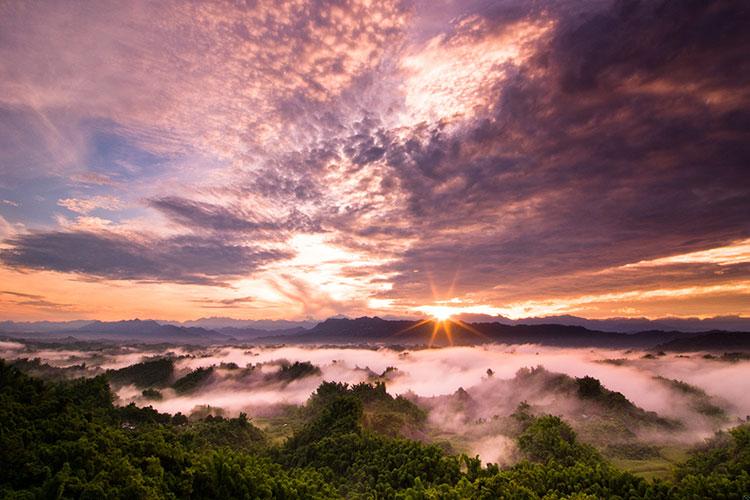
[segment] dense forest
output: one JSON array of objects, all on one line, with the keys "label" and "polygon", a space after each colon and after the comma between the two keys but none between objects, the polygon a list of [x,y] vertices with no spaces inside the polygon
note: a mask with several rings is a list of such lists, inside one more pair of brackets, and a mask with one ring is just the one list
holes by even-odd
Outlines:
[{"label": "dense forest", "polygon": [[427,444],[397,436],[386,423],[424,418],[420,409],[405,399],[389,396],[384,385],[323,383],[300,411],[300,419],[291,436],[281,441],[271,439],[244,414],[236,418],[209,416],[199,419],[161,413],[149,407],[117,406],[107,376],[61,381],[35,379],[0,360],[0,497],[5,498],[375,498],[425,499],[430,498],[740,498],[750,490],[750,426],[743,425],[719,434],[691,453],[690,458],[676,468],[672,480],[648,480],[614,468],[595,448],[579,441],[573,429],[558,416],[532,414],[522,404],[514,414],[518,446],[524,460],[504,469],[465,455],[455,455],[439,444]]}]

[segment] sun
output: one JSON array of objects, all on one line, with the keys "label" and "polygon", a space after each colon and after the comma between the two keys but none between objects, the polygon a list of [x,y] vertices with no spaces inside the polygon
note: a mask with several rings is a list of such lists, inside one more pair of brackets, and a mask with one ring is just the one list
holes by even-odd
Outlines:
[{"label": "sun", "polygon": [[430,316],[437,322],[443,322],[451,319],[451,318],[456,312],[455,308],[452,307],[435,305],[436,306],[425,306],[420,309],[424,312]]},{"label": "sun", "polygon": [[398,332],[395,334],[400,334],[423,327],[428,324],[432,324],[432,332],[429,339],[428,346],[432,347],[441,331],[443,332],[448,343],[452,346],[454,345],[454,334],[464,335],[469,334],[475,335],[484,339],[489,340],[487,336],[472,325],[458,318],[464,310],[460,306],[446,305],[427,305],[414,308],[427,316],[426,318],[418,321]]},{"label": "sun", "polygon": [[453,313],[449,310],[444,310],[440,309],[442,310],[437,310],[432,312],[432,315],[435,320],[442,322],[442,321],[446,321],[450,319]]}]

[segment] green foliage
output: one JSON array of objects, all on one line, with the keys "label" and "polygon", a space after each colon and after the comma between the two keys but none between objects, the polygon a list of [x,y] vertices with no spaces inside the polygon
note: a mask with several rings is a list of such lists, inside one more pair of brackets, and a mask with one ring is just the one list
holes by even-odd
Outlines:
[{"label": "green foliage", "polygon": [[193,423],[188,430],[193,434],[191,436],[195,445],[205,449],[223,447],[238,450],[251,450],[260,451],[266,447],[267,441],[263,432],[252,424],[245,413],[241,413],[237,418],[208,417],[202,421]]},{"label": "green foliage", "polygon": [[625,424],[625,422],[636,422],[661,427],[665,429],[674,429],[681,426],[679,421],[671,420],[661,417],[654,412],[646,411],[636,406],[630,401],[620,392],[612,391],[605,388],[598,379],[588,376],[574,379],[577,385],[577,394],[582,400],[586,400],[594,402],[602,408],[605,408],[619,417],[620,423]]},{"label": "green foliage", "polygon": [[724,409],[712,402],[710,397],[701,389],[697,387],[680,380],[671,379],[659,376],[655,376],[654,379],[671,388],[683,394],[690,399],[690,405],[695,411],[703,415],[722,421],[728,421],[728,416]]},{"label": "green foliage", "polygon": [[319,375],[322,373],[320,368],[307,361],[303,362],[296,361],[292,364],[286,363],[282,364],[280,371],[274,374],[274,378],[280,381],[287,382],[315,375]]},{"label": "green foliage", "polygon": [[359,424],[362,414],[362,403],[355,397],[348,395],[338,397],[330,401],[315,419],[287,442],[279,454],[280,462],[292,467],[311,467],[321,471],[327,480],[337,485],[340,491],[347,497],[380,498],[392,498],[399,489],[411,487],[417,479],[429,484],[452,483],[459,479],[460,474],[458,458],[447,456],[437,446],[428,446],[414,441],[388,438],[364,430]]},{"label": "green foliage", "polygon": [[437,446],[383,435],[365,427],[368,408],[408,413],[413,410],[403,401],[388,395],[383,385],[323,383],[304,409],[309,416],[302,427],[280,447],[271,446],[263,433],[242,413],[237,419],[212,416],[189,423],[184,415],[170,416],[148,407],[115,407],[106,376],[57,383],[29,377],[0,360],[0,489],[0,498],[123,498],[132,499],[183,498],[319,498],[487,499],[504,498],[532,499],[657,498],[739,498],[750,489],[750,426],[745,425],[717,435],[680,467],[673,482],[649,481],[614,468],[586,444],[580,443],[571,427],[556,416],[533,416],[528,405],[521,404],[513,417],[521,429],[517,444],[527,460],[505,469],[492,465],[483,466],[477,458],[450,455]]},{"label": "green foliage", "polygon": [[531,407],[526,401],[522,401],[511,416],[521,427],[524,430],[533,422],[534,418],[531,412]]},{"label": "green foliage", "polygon": [[344,383],[323,382],[308,402],[307,408],[310,415],[316,415],[334,400],[344,396],[351,396],[361,402],[363,409],[361,423],[366,428],[387,436],[396,437],[416,433],[423,425],[427,418],[426,412],[410,401],[400,396],[394,397],[387,393],[385,384],[381,382],[369,383],[361,383],[350,386]]},{"label": "green foliage", "polygon": [[176,381],[172,387],[178,394],[184,394],[192,392],[198,388],[205,382],[206,382],[213,372],[215,368],[211,367],[205,368],[201,367],[189,373]]},{"label": "green foliage", "polygon": [[608,390],[603,387],[598,379],[588,376],[576,379],[578,386],[578,395],[583,399],[589,399],[594,400],[614,409],[621,410],[630,410],[635,406],[621,393]]},{"label": "green foliage", "polygon": [[142,396],[147,399],[154,400],[162,400],[163,396],[161,392],[155,389],[151,388],[142,391]]},{"label": "green foliage", "polygon": [[680,481],[680,485],[689,485],[694,490],[707,496],[720,491],[724,498],[740,497],[750,491],[750,425],[746,424],[724,432],[720,432],[694,453],[677,471],[677,477]]},{"label": "green foliage", "polygon": [[546,415],[533,420],[518,438],[519,447],[529,460],[544,463],[555,461],[566,464],[572,465],[578,462],[590,463],[594,464],[602,462],[602,458],[592,447],[578,442],[575,433],[571,427],[556,416]]},{"label": "green foliage", "polygon": [[724,352],[719,359],[722,361],[734,363],[737,362],[750,360],[750,353],[746,352]]},{"label": "green foliage", "polygon": [[160,358],[139,363],[117,370],[109,370],[106,375],[110,382],[121,385],[132,384],[140,388],[146,388],[154,386],[167,386],[172,379],[174,370],[174,361],[170,358]]},{"label": "green foliage", "polygon": [[308,469],[295,469],[290,471],[277,464],[273,463],[268,459],[237,452],[218,450],[201,456],[191,468],[192,482],[192,498],[216,499],[220,498],[253,499],[314,499],[337,498],[336,490],[315,471]]},{"label": "green foliage", "polygon": [[92,374],[85,363],[63,367],[56,367],[43,362],[39,357],[31,359],[23,358],[15,360],[10,364],[23,372],[33,376],[48,379],[57,379],[79,377]]}]

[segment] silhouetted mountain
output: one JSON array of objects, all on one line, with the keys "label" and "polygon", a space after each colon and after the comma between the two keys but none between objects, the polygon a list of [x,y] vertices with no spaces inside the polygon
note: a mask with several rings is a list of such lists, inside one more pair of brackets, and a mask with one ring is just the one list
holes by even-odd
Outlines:
[{"label": "silhouetted mountain", "polygon": [[164,325],[152,320],[142,320],[136,319],[113,322],[89,321],[82,325],[64,323],[63,328],[30,330],[7,328],[3,330],[8,336],[22,337],[27,339],[67,341],[106,341],[127,342],[200,344],[230,342],[235,340],[231,336],[218,332],[201,328],[189,328],[172,325]]},{"label": "silhouetted mountain", "polygon": [[306,332],[290,338],[318,338],[328,341],[346,341],[354,343],[358,342],[377,341],[388,339],[398,342],[398,338],[393,337],[410,327],[414,326],[418,322],[405,320],[399,320],[391,321],[382,319],[378,317],[361,317],[356,319],[340,318],[330,318],[318,324]]},{"label": "silhouetted mountain", "polygon": [[534,343],[545,345],[563,347],[603,347],[626,348],[649,348],[661,343],[684,337],[690,337],[693,333],[655,331],[643,332],[632,334],[598,331],[579,326],[571,326],[555,324],[523,325],[515,325],[511,326],[498,323],[472,325],[479,331],[483,333],[494,342],[513,344]]},{"label": "silhouetted mountain", "polygon": [[247,328],[225,327],[215,330],[223,334],[242,341],[247,340],[253,340],[264,337],[273,336],[298,335],[307,331],[305,328],[297,327],[286,329],[270,330],[246,327]]},{"label": "silhouetted mountain", "polygon": [[153,320],[133,320],[110,322],[93,321],[77,328],[43,332],[5,331],[8,336],[43,339],[61,339],[67,335],[83,341],[103,341],[194,344],[216,344],[246,342],[268,344],[291,343],[342,344],[363,344],[367,343],[417,345],[433,344],[438,345],[470,345],[492,342],[508,344],[535,344],[563,347],[594,347],[675,350],[749,350],[746,334],[727,332],[691,332],[651,330],[634,333],[619,333],[595,330],[580,326],[553,324],[524,324],[510,325],[499,322],[486,322],[468,323],[453,321],[437,324],[427,320],[388,320],[377,317],[361,317],[356,319],[340,318],[329,318],[310,329],[298,328],[272,331],[256,328],[223,328],[219,330],[163,324]]},{"label": "silhouetted mountain", "polygon": [[91,320],[73,320],[71,321],[63,321],[59,322],[47,321],[21,322],[5,321],[0,322],[0,331],[13,332],[56,332],[76,329],[94,322]]},{"label": "silhouetted mountain", "polygon": [[282,331],[287,331],[298,328],[308,329],[313,327],[319,322],[314,320],[291,321],[289,320],[244,320],[225,317],[210,317],[180,322],[172,321],[159,321],[159,323],[190,327],[200,327],[220,331],[227,328],[248,329],[271,332]]},{"label": "silhouetted mountain", "polygon": [[163,325],[153,320],[143,320],[136,319],[114,322],[104,322],[96,321],[86,325],[72,332],[74,336],[80,339],[113,340],[155,342],[203,343],[224,342],[233,340],[231,336],[216,331],[193,327],[184,327],[172,325]]},{"label": "silhouetted mountain", "polygon": [[652,320],[647,318],[622,318],[590,319],[569,315],[523,318],[514,320],[500,316],[495,316],[475,314],[464,314],[456,316],[465,321],[473,323],[492,323],[496,322],[508,325],[540,325],[553,324],[571,326],[579,326],[594,330],[607,332],[632,333],[657,330],[662,331],[705,332],[714,330],[731,331],[750,331],[750,318],[737,316],[725,316],[709,318],[661,318]]},{"label": "silhouetted mountain", "polygon": [[[523,344],[527,343],[563,347],[581,347],[650,348],[679,339],[687,339],[701,334],[692,332],[662,331],[648,331],[631,334],[597,331],[578,326],[551,324],[529,325],[508,325],[497,322],[470,324],[450,321],[448,325],[452,342],[456,345],[467,345],[491,342],[510,344]],[[439,324],[435,333],[435,322],[429,321],[386,320],[376,317],[362,317],[354,319],[329,319],[298,335],[264,337],[256,340],[268,343],[288,342],[315,343],[344,343],[429,344],[444,345],[450,343],[445,325]]]},{"label": "silhouetted mountain", "polygon": [[743,351],[750,350],[750,333],[744,332],[734,332],[714,331],[686,338],[677,338],[657,346],[656,349],[667,351],[701,351],[701,350],[726,352],[731,351]]}]

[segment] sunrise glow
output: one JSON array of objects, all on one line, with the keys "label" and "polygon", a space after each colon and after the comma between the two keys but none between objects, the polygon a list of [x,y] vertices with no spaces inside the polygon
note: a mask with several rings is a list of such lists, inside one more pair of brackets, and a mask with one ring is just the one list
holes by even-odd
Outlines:
[{"label": "sunrise glow", "polygon": [[[742,59],[742,42],[712,48],[696,37],[689,55],[668,44],[652,6],[632,6],[636,22],[622,24],[616,36],[587,25],[626,14],[606,4],[418,2],[352,0],[344,3],[272,2],[134,2],[105,7],[95,3],[73,9],[51,1],[32,9],[12,0],[0,7],[0,272],[0,318],[23,321],[153,317],[181,321],[205,317],[318,320],[337,315],[448,319],[463,316],[512,319],[566,315],[594,318],[750,316],[746,171],[747,132],[739,116],[750,104],[741,84],[723,69]],[[704,15],[674,6],[676,20]],[[652,40],[633,47],[620,40]]]},{"label": "sunrise glow", "polygon": [[416,309],[427,314],[437,321],[439,322],[444,321],[450,319],[452,315],[457,313],[458,311],[454,308],[443,306],[423,306]]},{"label": "sunrise glow", "polygon": [[0,444],[0,498],[462,498],[750,498],[750,102],[750,0],[33,0],[0,0]]}]

